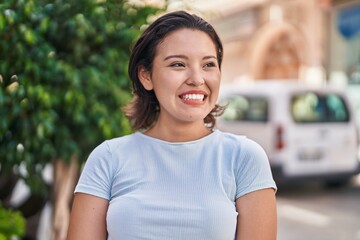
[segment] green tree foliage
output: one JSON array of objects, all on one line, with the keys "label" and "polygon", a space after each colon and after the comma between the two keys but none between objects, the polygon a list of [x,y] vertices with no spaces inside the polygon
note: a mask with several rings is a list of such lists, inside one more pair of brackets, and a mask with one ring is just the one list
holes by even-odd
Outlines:
[{"label": "green tree foliage", "polygon": [[130,98],[130,83],[127,76],[127,70],[130,45],[139,34],[141,27],[147,23],[147,18],[161,10],[150,7],[136,7],[122,0],[4,0],[0,4],[0,147],[1,171],[12,171],[20,166],[26,167],[27,172],[23,176],[36,193],[45,190],[40,173],[46,164],[56,159],[68,160],[75,155],[80,161],[84,161],[91,150],[103,140],[130,133],[130,126],[120,109]]},{"label": "green tree foliage", "polygon": [[1,204],[1,201],[0,204],[0,240],[8,240],[12,238],[13,237],[21,237],[24,235],[25,231],[25,220],[21,214],[21,213],[17,211],[13,211],[8,209],[4,209]]}]

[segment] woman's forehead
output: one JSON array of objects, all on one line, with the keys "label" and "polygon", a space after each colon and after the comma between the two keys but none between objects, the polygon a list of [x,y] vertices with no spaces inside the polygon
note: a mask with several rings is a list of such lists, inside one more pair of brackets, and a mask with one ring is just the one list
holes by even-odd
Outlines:
[{"label": "woman's forehead", "polygon": [[181,52],[186,51],[195,52],[195,51],[199,52],[204,51],[207,55],[210,52],[214,52],[216,55],[216,45],[207,33],[200,30],[194,29],[190,29],[187,28],[183,29],[176,30],[168,34],[158,45],[156,51],[158,54],[165,53],[163,54],[170,53]]}]

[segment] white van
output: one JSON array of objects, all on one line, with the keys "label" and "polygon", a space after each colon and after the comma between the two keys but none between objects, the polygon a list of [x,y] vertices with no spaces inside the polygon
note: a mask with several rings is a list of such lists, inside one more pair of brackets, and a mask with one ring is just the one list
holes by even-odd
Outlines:
[{"label": "white van", "polygon": [[297,181],[307,179],[316,179],[338,184],[347,182],[353,176],[360,172],[359,151],[359,138],[355,119],[346,95],[343,91],[326,87],[311,88],[292,81],[273,81],[257,81],[248,85],[233,85],[222,88],[220,94],[220,102],[227,107],[223,115],[218,119],[217,126],[220,130],[243,135],[258,142],[267,152],[275,180],[279,182]]}]

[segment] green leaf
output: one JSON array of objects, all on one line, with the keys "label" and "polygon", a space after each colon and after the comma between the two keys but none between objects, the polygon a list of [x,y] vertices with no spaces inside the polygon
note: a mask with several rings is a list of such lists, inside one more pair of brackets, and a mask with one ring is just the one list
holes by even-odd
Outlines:
[{"label": "green leaf", "polygon": [[0,201],[0,240],[5,239],[6,240],[11,238],[12,237],[21,237],[24,235],[25,231],[25,220],[21,214],[21,213],[17,211],[13,211],[9,209],[4,209]]}]

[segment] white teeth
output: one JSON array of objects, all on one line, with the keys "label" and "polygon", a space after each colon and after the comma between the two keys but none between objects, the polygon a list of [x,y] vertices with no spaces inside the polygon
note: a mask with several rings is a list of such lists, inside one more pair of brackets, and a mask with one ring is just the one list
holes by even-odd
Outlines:
[{"label": "white teeth", "polygon": [[204,95],[202,94],[185,94],[184,96],[183,94],[181,98],[185,100],[202,100],[204,99]]}]

